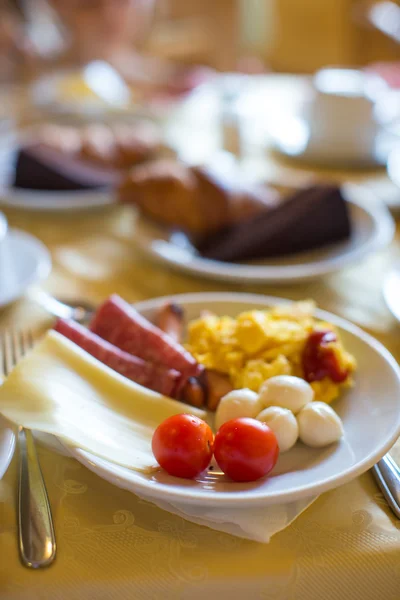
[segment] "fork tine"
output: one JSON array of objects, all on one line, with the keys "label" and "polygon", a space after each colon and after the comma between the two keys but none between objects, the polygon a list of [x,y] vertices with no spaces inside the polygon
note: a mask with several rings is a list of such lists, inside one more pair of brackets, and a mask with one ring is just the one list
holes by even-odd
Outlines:
[{"label": "fork tine", "polygon": [[26,354],[33,346],[33,336],[31,331],[29,330],[23,330],[19,332],[20,334],[20,344],[21,348],[22,356]]},{"label": "fork tine", "polygon": [[33,336],[30,330],[25,331],[21,330],[4,330],[0,337],[0,372],[2,371],[7,378],[13,368],[19,361],[29,350],[33,345]]},{"label": "fork tine", "polygon": [[20,335],[18,331],[14,329],[10,331],[11,341],[11,346],[13,358],[13,366],[15,366],[23,356],[21,345]]},{"label": "fork tine", "polygon": [[3,333],[2,340],[3,361],[4,371],[4,375],[8,376],[12,369],[14,365],[14,357],[12,340],[10,332],[6,329]]}]

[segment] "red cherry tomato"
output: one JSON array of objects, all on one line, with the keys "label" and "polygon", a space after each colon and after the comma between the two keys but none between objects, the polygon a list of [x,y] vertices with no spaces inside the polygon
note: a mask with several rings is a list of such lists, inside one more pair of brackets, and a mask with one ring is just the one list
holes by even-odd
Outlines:
[{"label": "red cherry tomato", "polygon": [[251,418],[235,418],[222,425],[215,437],[214,455],[219,466],[224,473],[233,480],[241,482],[254,481],[268,474],[276,463],[279,453],[279,448],[275,434],[266,424]]},{"label": "red cherry tomato", "polygon": [[304,349],[302,359],[302,365],[305,379],[309,382],[319,381],[328,376],[333,382],[338,383],[345,381],[348,375],[348,371],[342,368],[330,344],[337,342],[337,337],[335,333],[331,331],[323,330],[325,331],[313,331],[309,336]]},{"label": "red cherry tomato", "polygon": [[183,478],[194,478],[207,468],[212,457],[214,444],[214,437],[212,431],[206,422],[195,416],[184,414],[179,414],[168,418],[160,424],[154,433],[152,440],[152,449],[157,462],[171,475]]}]

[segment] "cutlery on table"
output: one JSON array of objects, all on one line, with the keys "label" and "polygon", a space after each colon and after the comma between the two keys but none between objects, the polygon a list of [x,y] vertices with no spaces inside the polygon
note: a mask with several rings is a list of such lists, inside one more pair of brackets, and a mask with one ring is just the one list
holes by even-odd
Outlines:
[{"label": "cutlery on table", "polygon": [[[19,426],[18,433],[19,460],[18,519],[19,548],[21,559],[24,565],[31,568],[39,568],[48,566],[54,561],[56,553],[56,542],[51,512],[47,492],[38,459],[32,432]],[[31,332],[13,331],[3,331],[0,336],[0,356],[3,372],[6,377],[16,364],[33,345],[33,338]]]},{"label": "cutlery on table", "polygon": [[30,289],[29,294],[30,298],[34,300],[48,312],[52,315],[58,318],[71,319],[79,323],[87,323],[95,313],[95,306],[87,301],[78,299],[74,300],[65,300],[57,299],[38,287]]},{"label": "cutlery on table", "polygon": [[400,519],[400,468],[392,458],[390,454],[386,454],[372,469],[375,478],[382,492],[395,516]]}]

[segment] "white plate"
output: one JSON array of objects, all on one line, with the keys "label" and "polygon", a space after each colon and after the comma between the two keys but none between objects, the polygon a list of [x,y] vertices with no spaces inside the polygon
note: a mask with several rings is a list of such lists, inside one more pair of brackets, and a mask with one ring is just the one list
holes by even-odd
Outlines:
[{"label": "white plate", "polygon": [[133,116],[137,114],[139,107],[133,103],[122,109],[116,108],[104,101],[94,93],[92,95],[88,89],[86,98],[77,91],[74,95],[69,93],[69,97],[63,96],[62,87],[63,83],[70,79],[74,78],[84,86],[83,79],[83,72],[76,70],[65,70],[42,76],[32,84],[31,91],[32,100],[35,106],[48,112],[60,115],[72,115],[86,120],[101,119],[108,115],[115,116],[121,114]]},{"label": "white plate", "polygon": [[169,101],[149,101],[139,97],[132,86],[133,101],[126,106],[122,107],[113,106],[94,94],[85,96],[77,90],[74,94],[69,93],[68,98],[63,92],[60,85],[72,76],[80,79],[81,75],[78,70],[63,70],[55,73],[47,74],[39,78],[32,84],[30,92],[33,105],[45,116],[51,114],[60,119],[77,121],[84,123],[100,121],[105,122],[114,122],[118,120],[126,121],[140,117],[149,118],[162,122],[175,112],[176,108],[185,102],[186,98],[179,99],[173,98]]},{"label": "white plate", "polygon": [[[234,483],[217,474],[209,474],[196,481],[175,478],[163,472],[152,475],[144,475],[110,463],[80,449],[70,449],[74,457],[101,477],[124,489],[166,502],[206,506],[245,507],[291,501],[315,495],[336,487],[356,477],[368,469],[387,452],[400,434],[400,371],[395,360],[382,345],[358,328],[342,319],[322,311],[318,311],[318,317],[330,321],[339,327],[346,347],[357,357],[358,367],[354,387],[333,404],[344,423],[345,436],[341,442],[321,450],[307,448],[299,444],[289,452],[281,456],[271,476],[255,483]],[[225,314],[234,316],[244,310],[267,307],[286,300],[256,295],[225,293],[178,295],[169,299],[179,303],[185,308],[186,318],[191,319],[199,316],[201,310],[208,309],[220,315]],[[151,319],[158,308],[165,302],[165,297],[140,303],[136,307],[143,315]]]},{"label": "white plate", "polygon": [[349,202],[353,229],[351,240],[309,252],[245,264],[223,262],[205,259],[197,255],[191,246],[180,246],[167,229],[152,223],[144,217],[139,217],[135,231],[132,238],[139,249],[149,257],[178,270],[194,275],[218,280],[245,283],[289,283],[314,279],[335,272],[361,260],[370,254],[388,245],[394,236],[394,222],[388,210],[382,203],[378,202],[368,189],[357,185],[349,184],[343,187],[346,198]]},{"label": "white plate", "polygon": [[11,229],[8,232],[7,237],[2,247],[2,252],[7,252],[8,256],[13,268],[9,273],[8,280],[7,289],[3,290],[0,289],[0,308],[9,304],[22,296],[30,285],[37,283],[46,278],[49,274],[51,270],[51,259],[50,254],[46,247],[37,239],[31,235],[19,230]]},{"label": "white plate", "polygon": [[115,196],[112,191],[94,190],[60,191],[43,191],[24,189],[19,189],[12,187],[14,175],[16,156],[19,146],[27,140],[30,134],[29,130],[19,135],[4,135],[0,137],[0,205],[18,208],[26,210],[67,211],[83,210],[104,207],[115,203]]},{"label": "white plate", "polygon": [[13,456],[14,451],[15,447],[15,435],[14,430],[10,424],[0,415],[0,481],[5,473]]},{"label": "white plate", "polygon": [[400,263],[391,270],[385,278],[383,286],[383,293],[385,301],[389,309],[395,318],[400,322]]}]

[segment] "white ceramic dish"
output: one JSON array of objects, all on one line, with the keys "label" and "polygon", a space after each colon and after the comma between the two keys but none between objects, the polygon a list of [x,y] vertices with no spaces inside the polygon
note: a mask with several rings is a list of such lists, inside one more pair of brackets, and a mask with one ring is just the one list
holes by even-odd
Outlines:
[{"label": "white ceramic dish", "polygon": [[25,189],[19,189],[12,187],[14,173],[16,154],[19,146],[29,139],[30,131],[28,130],[19,135],[11,136],[4,135],[0,137],[0,205],[27,210],[60,211],[71,211],[92,209],[115,204],[115,196],[111,191],[95,190],[61,191],[41,191]]},{"label": "white ceramic dish", "polygon": [[[58,119],[77,120],[82,123],[88,123],[100,120],[104,122],[115,122],[116,119],[125,121],[139,117],[149,118],[162,122],[166,120],[185,99],[173,99],[169,102],[151,102],[142,98],[132,89],[132,101],[121,107],[111,104],[84,87],[82,75],[79,71],[66,69],[42,76],[33,83],[30,90],[31,100],[36,109],[45,116],[52,114]],[[63,89],[68,79],[71,81],[68,85],[69,89],[66,93]],[[72,83],[71,77],[76,80]],[[76,89],[72,88],[76,85]]]},{"label": "white ceramic dish", "polygon": [[329,137],[322,137],[314,133],[312,121],[300,115],[294,114],[277,116],[271,123],[268,130],[271,148],[283,156],[308,165],[315,165],[319,167],[328,167],[342,169],[369,169],[384,166],[395,143],[393,136],[383,129],[377,129],[376,133],[369,132],[370,141],[364,145],[350,144],[346,145],[340,141],[333,142]]},{"label": "white ceramic dish", "polygon": [[353,227],[353,237],[348,241],[309,252],[245,264],[222,262],[204,259],[196,254],[191,246],[180,245],[179,242],[183,236],[172,236],[167,229],[152,223],[142,216],[138,218],[136,229],[132,238],[139,249],[147,256],[172,268],[194,275],[217,280],[244,283],[292,283],[319,278],[344,268],[359,261],[390,243],[394,234],[394,223],[387,208],[377,201],[368,189],[357,185],[348,184],[343,187],[346,198],[349,202]]},{"label": "white ceramic dish", "polygon": [[[103,100],[93,92],[86,88],[83,79],[83,73],[76,70],[65,70],[40,77],[34,82],[31,88],[31,95],[34,105],[40,109],[59,115],[71,115],[82,118],[84,120],[90,120],[102,118],[106,116],[117,116],[122,113],[126,116],[135,116],[138,112],[138,105],[132,102],[128,106],[121,108],[117,108]],[[67,84],[71,89],[67,93],[63,91],[63,87]],[[72,91],[73,85],[77,86],[76,91]]]},{"label": "white ceramic dish", "polygon": [[10,424],[0,415],[0,481],[7,470],[7,469],[13,456],[15,447],[15,434],[14,430]]},{"label": "white ceramic dish", "polygon": [[[120,487],[156,500],[172,503],[207,506],[246,507],[291,501],[316,495],[345,483],[367,470],[386,453],[400,434],[400,370],[395,360],[383,346],[358,328],[342,319],[322,311],[318,311],[318,316],[334,323],[339,327],[346,347],[356,356],[358,363],[355,386],[333,404],[344,422],[345,436],[341,442],[321,450],[311,449],[299,444],[289,452],[281,456],[271,476],[251,484],[234,483],[217,474],[208,474],[196,481],[175,478],[161,471],[154,475],[144,475],[110,463],[78,448],[68,448],[74,457],[101,477]],[[209,309],[218,314],[236,315],[244,310],[267,307],[286,300],[256,295],[225,293],[178,295],[167,299],[181,304],[185,309],[186,319],[196,318],[202,309]],[[152,318],[156,310],[165,302],[166,297],[139,303],[136,307],[145,317]]]},{"label": "white ceramic dish", "polygon": [[383,295],[386,303],[389,309],[395,318],[400,322],[400,264],[397,264],[387,275],[384,282],[383,287]]},{"label": "white ceramic dish", "polygon": [[311,164],[336,168],[370,168],[386,164],[388,155],[394,144],[394,137],[382,125],[381,121],[385,119],[385,114],[376,110],[375,102],[366,94],[370,78],[362,71],[351,69],[326,68],[319,71],[313,78],[308,80],[308,90],[304,88],[301,95],[298,82],[292,79],[293,91],[296,85],[298,89],[298,95],[302,97],[297,104],[285,109],[276,108],[268,122],[268,132],[273,148],[286,157]]},{"label": "white ceramic dish", "polygon": [[37,239],[31,235],[16,229],[10,229],[8,233],[2,249],[2,256],[3,262],[9,265],[7,286],[3,288],[0,287],[0,308],[7,305],[16,300],[23,295],[30,285],[37,283],[47,278],[51,270],[51,259],[50,254],[46,247]]}]

